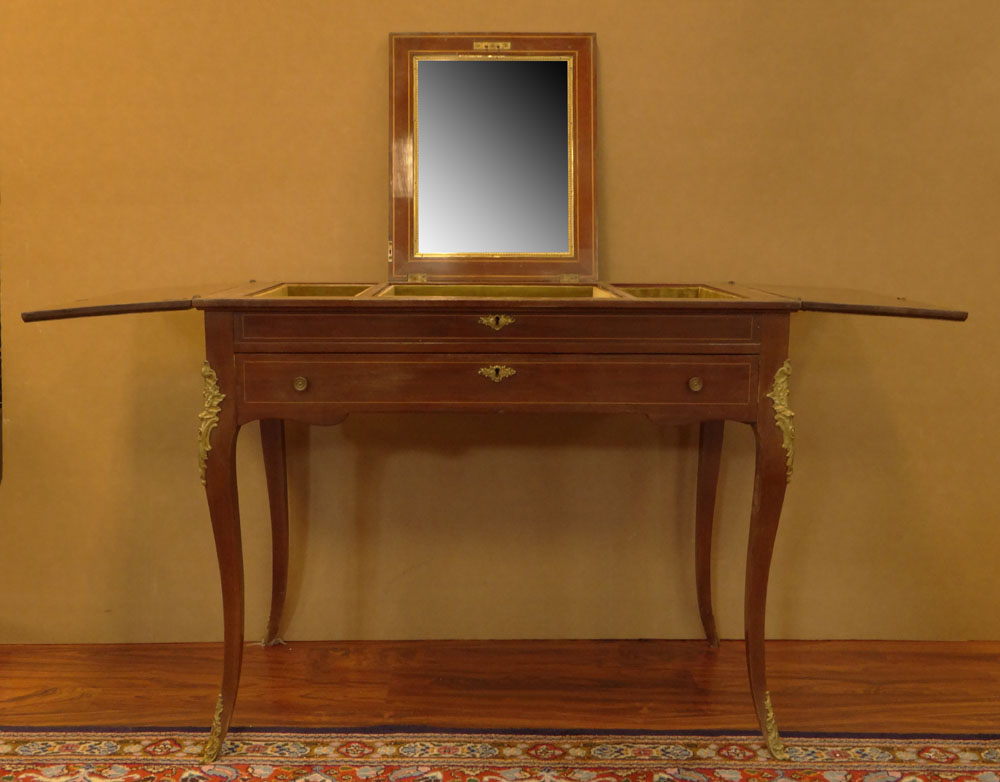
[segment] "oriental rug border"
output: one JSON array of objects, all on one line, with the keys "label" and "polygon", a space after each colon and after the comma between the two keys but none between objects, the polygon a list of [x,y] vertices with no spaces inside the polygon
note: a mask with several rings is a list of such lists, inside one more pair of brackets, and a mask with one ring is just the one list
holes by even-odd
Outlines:
[{"label": "oriental rug border", "polygon": [[612,782],[936,782],[1000,782],[1000,734],[962,736],[785,734],[790,761],[774,761],[758,734],[706,731],[697,733],[437,730],[393,727],[349,730],[233,728],[218,762],[204,765],[199,760],[209,733],[203,729],[43,728],[0,728],[0,782],[166,782],[214,782],[218,780],[260,780],[264,782]]}]

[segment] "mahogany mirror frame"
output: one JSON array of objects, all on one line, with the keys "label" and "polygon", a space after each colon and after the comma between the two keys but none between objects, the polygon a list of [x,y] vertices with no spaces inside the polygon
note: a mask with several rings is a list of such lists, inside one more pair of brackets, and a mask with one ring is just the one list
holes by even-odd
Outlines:
[{"label": "mahogany mirror frame", "polygon": [[[470,281],[510,283],[595,281],[597,274],[595,174],[595,83],[594,60],[595,34],[526,34],[522,33],[458,34],[390,34],[390,201],[389,280],[394,281]],[[417,254],[414,197],[415,93],[413,61],[416,56],[467,57],[471,56],[497,59],[532,56],[570,59],[572,79],[570,153],[573,161],[570,193],[571,225],[571,246],[568,253],[555,254],[533,253],[474,254],[456,253],[438,257]]]}]

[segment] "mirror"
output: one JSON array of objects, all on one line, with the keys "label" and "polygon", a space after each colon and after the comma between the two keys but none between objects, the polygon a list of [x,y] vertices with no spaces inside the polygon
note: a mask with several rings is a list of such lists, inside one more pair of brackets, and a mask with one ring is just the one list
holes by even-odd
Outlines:
[{"label": "mirror", "polygon": [[415,111],[414,158],[416,231],[414,252],[419,257],[454,254],[570,254],[572,245],[571,185],[572,181],[571,124],[572,87],[569,57],[511,59],[415,57]]},{"label": "mirror", "polygon": [[596,279],[593,168],[593,35],[392,35],[392,185],[391,280],[533,282],[585,281]]}]

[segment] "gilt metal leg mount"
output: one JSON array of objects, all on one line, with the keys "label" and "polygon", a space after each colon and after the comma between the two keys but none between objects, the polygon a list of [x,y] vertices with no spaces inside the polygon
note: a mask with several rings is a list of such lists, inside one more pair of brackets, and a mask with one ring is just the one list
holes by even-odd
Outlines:
[{"label": "gilt metal leg mount", "polygon": [[787,358],[776,373],[771,391],[766,395],[772,402],[775,422],[782,434],[782,447],[786,453],[786,482],[790,482],[793,470],[795,433],[793,421],[794,413],[790,408],[788,403],[790,390],[789,383],[791,372],[791,363]]},{"label": "gilt metal leg mount", "polygon": [[203,396],[204,403],[202,411],[199,415],[199,432],[198,436],[200,479],[202,485],[206,486],[207,461],[208,453],[211,449],[211,434],[219,422],[219,414],[221,410],[221,404],[226,395],[220,392],[217,375],[208,362],[204,361],[201,373],[204,381]]}]

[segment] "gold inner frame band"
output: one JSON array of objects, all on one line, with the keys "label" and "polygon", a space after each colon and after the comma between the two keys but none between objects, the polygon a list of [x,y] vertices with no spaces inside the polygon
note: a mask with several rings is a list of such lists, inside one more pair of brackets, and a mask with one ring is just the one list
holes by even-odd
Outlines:
[{"label": "gold inner frame band", "polygon": [[[575,179],[574,119],[575,101],[574,78],[574,55],[486,54],[412,54],[412,92],[413,104],[412,127],[413,148],[412,153],[413,180],[412,207],[413,242],[413,257],[430,260],[474,257],[479,258],[524,258],[528,261],[575,257],[575,195],[573,186]],[[419,138],[418,134],[419,122],[419,63],[423,61],[461,61],[466,60],[499,61],[534,61],[567,62],[567,152],[568,174],[567,183],[568,235],[566,252],[505,252],[497,253],[472,251],[447,253],[424,253],[419,251]]]}]

